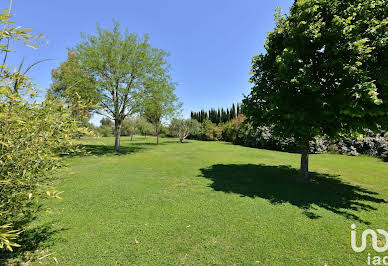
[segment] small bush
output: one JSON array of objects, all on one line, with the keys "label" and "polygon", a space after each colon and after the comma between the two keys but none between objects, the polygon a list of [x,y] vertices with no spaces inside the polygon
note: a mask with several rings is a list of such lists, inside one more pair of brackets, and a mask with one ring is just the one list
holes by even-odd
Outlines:
[{"label": "small bush", "polygon": [[339,153],[354,156],[361,154],[365,154],[381,158],[384,160],[388,160],[384,158],[386,158],[388,153],[388,133],[383,132],[376,134],[369,130],[365,130],[364,134],[358,139],[351,139],[343,137],[337,144]]},{"label": "small bush", "polygon": [[217,141],[222,139],[222,126],[220,125],[217,126],[217,125],[213,123],[209,120],[205,120],[202,124],[201,135],[202,140],[213,141]]}]

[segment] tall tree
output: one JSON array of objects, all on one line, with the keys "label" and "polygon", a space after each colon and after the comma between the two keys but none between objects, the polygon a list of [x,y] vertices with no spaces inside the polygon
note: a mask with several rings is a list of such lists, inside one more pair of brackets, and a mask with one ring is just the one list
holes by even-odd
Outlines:
[{"label": "tall tree", "polygon": [[230,120],[234,119],[236,116],[236,111],[235,104],[233,103],[230,114]]},{"label": "tall tree", "polygon": [[252,67],[252,76],[250,80],[253,84],[252,92],[244,100],[244,113],[255,126],[264,125],[272,125],[274,134],[285,137],[294,137],[299,144],[301,152],[301,177],[308,180],[308,165],[309,143],[314,136],[325,134],[334,139],[340,134],[351,134],[366,128],[376,129],[380,126],[387,128],[388,111],[387,68],[387,15],[386,1],[368,0],[361,1],[355,0],[348,1],[330,0],[298,0],[292,5],[289,16],[284,16],[279,13],[275,16],[276,26],[273,32],[269,33],[265,46],[267,52],[253,58]]},{"label": "tall tree", "polygon": [[146,119],[152,124],[154,128],[154,132],[157,137],[157,144],[159,144],[159,137],[160,131],[162,124],[162,119],[171,117],[181,108],[181,104],[178,101],[178,99],[174,92],[175,88],[175,84],[172,82],[168,76],[164,76],[163,78],[159,79],[148,79],[146,87],[145,94],[143,102],[143,114]]},{"label": "tall tree", "polygon": [[103,110],[102,114],[113,120],[115,124],[114,133],[115,131],[115,151],[119,151],[120,147],[120,138],[122,123],[126,117],[138,111],[139,104],[143,95],[144,89],[144,85],[146,78],[155,77],[161,77],[168,74],[168,66],[166,58],[169,54],[160,49],[153,48],[150,44],[148,35],[140,37],[136,34],[126,31],[120,32],[120,25],[116,22],[112,30],[103,29],[97,27],[97,35],[91,35],[83,36],[83,41],[73,50],[77,55],[83,68],[94,77],[100,90],[102,98],[101,103]]}]

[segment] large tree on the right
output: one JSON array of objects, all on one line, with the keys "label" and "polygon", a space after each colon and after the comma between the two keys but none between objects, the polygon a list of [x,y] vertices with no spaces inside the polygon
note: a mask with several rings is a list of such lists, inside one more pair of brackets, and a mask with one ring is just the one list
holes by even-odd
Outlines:
[{"label": "large tree on the right", "polygon": [[388,128],[388,93],[387,89],[388,79],[388,9],[386,0],[298,0],[291,7],[289,15],[285,16],[278,12],[275,16],[276,25],[274,31],[269,33],[265,45],[266,53],[254,57],[252,61],[252,76],[250,80],[253,84],[252,91],[244,100],[244,113],[254,126],[272,126],[274,134],[283,137],[294,137],[300,146],[301,155],[301,179],[308,179],[308,165],[309,143],[315,136],[326,135],[332,138],[336,138],[341,135],[353,135],[365,128],[375,130]]}]

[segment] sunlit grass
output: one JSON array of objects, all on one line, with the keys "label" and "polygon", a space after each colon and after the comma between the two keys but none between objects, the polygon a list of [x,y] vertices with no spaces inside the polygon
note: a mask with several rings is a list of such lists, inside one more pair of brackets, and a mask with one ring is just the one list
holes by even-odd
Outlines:
[{"label": "sunlit grass", "polygon": [[314,155],[310,156],[311,183],[299,183],[295,178],[300,158],[298,154],[286,153],[242,147],[220,142],[202,142],[189,140],[184,144],[179,144],[176,139],[162,139],[162,144],[156,147],[154,138],[137,137],[132,142],[127,138],[122,139],[122,151],[119,155],[113,152],[113,138],[83,139],[89,154],[65,159],[68,166],[58,171],[56,185],[59,190],[63,190],[62,200],[50,200],[44,204],[49,210],[42,213],[35,227],[50,225],[46,235],[38,245],[42,259],[34,262],[53,264],[55,259],[62,265],[164,265],[168,264],[203,265],[309,265],[366,265],[367,253],[375,254],[371,248],[359,254],[352,251],[350,244],[350,224],[355,223],[360,231],[367,228],[387,228],[388,209],[384,200],[388,200],[388,165],[378,159],[369,157],[352,157],[330,154]]}]

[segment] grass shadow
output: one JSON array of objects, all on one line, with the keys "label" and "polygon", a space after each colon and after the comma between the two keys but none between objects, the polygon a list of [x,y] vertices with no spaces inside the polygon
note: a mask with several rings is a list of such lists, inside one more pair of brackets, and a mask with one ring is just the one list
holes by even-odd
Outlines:
[{"label": "grass shadow", "polygon": [[141,150],[145,150],[147,145],[146,144],[140,145],[136,145],[139,143],[134,143],[129,146],[121,146],[119,152],[114,151],[114,146],[112,145],[98,144],[79,144],[78,146],[79,150],[76,152],[70,153],[60,154],[61,157],[77,157],[92,156],[113,155],[117,155],[117,156],[130,154],[141,151]]},{"label": "grass shadow", "polygon": [[386,203],[385,200],[377,197],[378,193],[356,186],[350,184],[344,183],[336,176],[311,172],[310,174],[311,182],[301,182],[297,179],[298,174],[297,170],[288,166],[274,166],[247,164],[240,165],[234,164],[217,164],[207,168],[201,169],[202,176],[213,181],[210,186],[216,191],[221,191],[229,193],[236,193],[242,196],[253,197],[258,197],[266,199],[273,204],[289,203],[302,209],[304,214],[311,219],[316,219],[321,217],[314,213],[314,205],[350,219],[366,224],[370,223],[362,219],[354,213],[361,210],[368,211],[372,211],[377,209],[370,204],[375,203]]},{"label": "grass shadow", "polygon": [[103,144],[105,143],[97,144],[79,144],[79,148],[83,151],[69,154],[63,154],[60,156],[65,157],[88,156],[117,155],[125,155],[130,154],[144,150],[154,147],[171,144],[176,142],[172,140],[165,140],[160,142],[159,144],[151,142],[137,142],[126,139],[124,139],[120,142],[124,142],[125,144],[120,146],[120,151],[118,152],[114,151],[114,147],[113,144]]},{"label": "grass shadow", "polygon": [[104,145],[88,144],[80,145],[80,148],[84,150],[84,155],[94,155],[98,156],[105,155],[125,155],[135,153],[145,149],[145,147],[141,147],[140,145],[135,145],[131,144],[131,146],[121,146],[119,152],[114,151],[114,147],[110,145]]},{"label": "grass shadow", "polygon": [[52,227],[52,223],[46,223],[46,224],[33,228],[23,231],[18,237],[16,242],[22,246],[14,248],[13,252],[10,252],[3,249],[0,250],[0,265],[27,265],[32,260],[37,258],[37,255],[33,252],[35,252],[40,248],[49,245],[49,241],[55,234],[65,230],[66,229],[55,229]]}]

